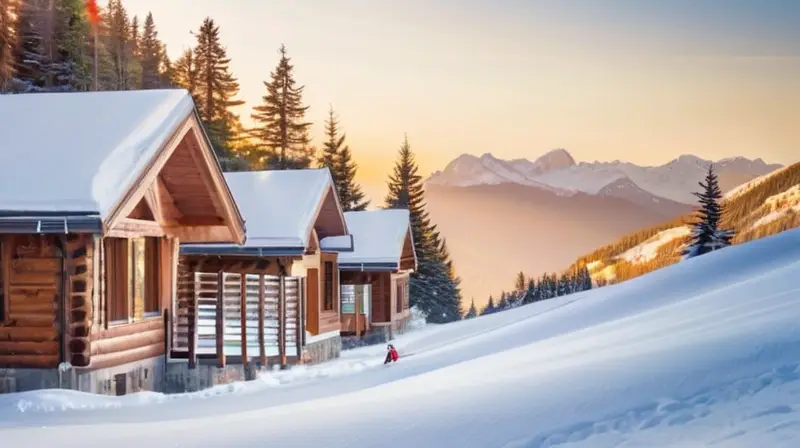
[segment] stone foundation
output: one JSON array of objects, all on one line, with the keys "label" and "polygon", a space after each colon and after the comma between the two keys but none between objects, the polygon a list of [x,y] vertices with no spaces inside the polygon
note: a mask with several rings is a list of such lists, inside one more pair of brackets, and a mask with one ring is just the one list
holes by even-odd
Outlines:
[{"label": "stone foundation", "polygon": [[164,393],[174,393],[193,392],[209,388],[218,385],[241,381],[247,381],[255,379],[260,369],[253,364],[248,364],[247,369],[241,364],[230,364],[220,368],[214,364],[197,364],[194,369],[190,369],[187,361],[179,361],[170,361],[167,365],[164,386]]},{"label": "stone foundation", "polygon": [[302,364],[316,364],[331,360],[339,357],[342,349],[342,340],[341,336],[335,336],[306,344],[303,351]]},{"label": "stone foundation", "polygon": [[163,356],[144,360],[110,368],[90,371],[69,367],[61,369],[0,369],[0,393],[9,393],[58,388],[105,395],[123,395],[143,391],[161,391],[164,380],[164,368],[165,360]]}]

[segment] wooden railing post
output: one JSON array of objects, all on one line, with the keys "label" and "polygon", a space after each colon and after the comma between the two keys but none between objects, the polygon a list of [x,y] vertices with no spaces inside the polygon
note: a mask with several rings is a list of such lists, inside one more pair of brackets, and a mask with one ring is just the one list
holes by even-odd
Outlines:
[{"label": "wooden railing post", "polygon": [[281,368],[285,368],[287,364],[286,353],[286,298],[285,277],[281,274],[279,282],[278,314],[279,326],[279,351]]},{"label": "wooden railing post", "polygon": [[247,326],[247,275],[242,272],[241,277],[240,311],[241,327],[240,333],[241,339],[241,349],[242,365],[246,368],[248,364],[247,343],[247,334],[246,330]]},{"label": "wooden railing post", "polygon": [[225,324],[224,301],[224,275],[222,271],[219,271],[217,275],[217,290],[216,313],[216,352],[219,368],[225,367],[226,363],[224,348]]},{"label": "wooden railing post", "polygon": [[267,362],[265,340],[265,278],[264,274],[259,274],[259,299],[258,322],[259,359],[262,368],[266,368]]}]

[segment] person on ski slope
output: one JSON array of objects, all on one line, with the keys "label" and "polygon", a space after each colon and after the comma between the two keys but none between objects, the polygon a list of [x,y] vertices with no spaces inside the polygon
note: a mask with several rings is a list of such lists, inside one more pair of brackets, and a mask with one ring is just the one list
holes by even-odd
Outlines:
[{"label": "person on ski slope", "polygon": [[398,352],[397,351],[392,344],[388,344],[387,349],[387,354],[385,359],[384,364],[387,364],[391,362],[396,362],[399,358]]}]

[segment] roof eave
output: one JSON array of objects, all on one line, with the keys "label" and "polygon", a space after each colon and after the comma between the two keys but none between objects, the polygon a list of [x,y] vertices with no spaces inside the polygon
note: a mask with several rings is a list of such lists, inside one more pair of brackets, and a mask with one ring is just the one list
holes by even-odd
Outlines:
[{"label": "roof eave", "polygon": [[305,252],[305,248],[300,246],[286,247],[261,247],[229,246],[188,245],[182,245],[180,248],[180,255],[202,255],[225,256],[239,256],[243,255],[250,256],[302,256]]}]

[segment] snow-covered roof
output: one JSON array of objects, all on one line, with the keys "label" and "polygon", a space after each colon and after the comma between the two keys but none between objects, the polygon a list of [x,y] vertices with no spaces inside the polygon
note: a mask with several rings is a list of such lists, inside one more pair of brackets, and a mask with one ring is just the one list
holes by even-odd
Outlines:
[{"label": "snow-covered roof", "polygon": [[98,215],[105,220],[183,121],[193,113],[194,103],[185,89],[108,92],[62,93],[45,93],[10,95],[0,95],[0,210],[8,213],[79,212]]},{"label": "snow-covered roof", "polygon": [[399,266],[406,237],[410,230],[410,216],[408,210],[400,209],[389,209],[387,210],[373,210],[353,212],[345,212],[345,217],[349,231],[353,238],[354,248],[352,252],[343,252],[339,254],[338,261],[339,265],[380,265],[397,269]]},{"label": "snow-covered roof", "polygon": [[[225,179],[245,220],[246,228],[246,242],[239,248],[248,249],[266,249],[302,252],[309,244],[309,239],[320,207],[333,183],[329,169],[317,169],[233,172],[225,173]],[[182,249],[186,254],[212,249],[224,249],[232,247],[226,244],[182,245]]]}]

